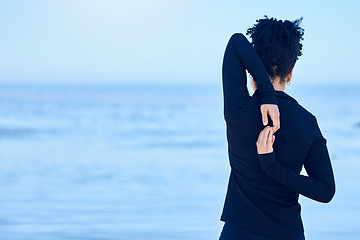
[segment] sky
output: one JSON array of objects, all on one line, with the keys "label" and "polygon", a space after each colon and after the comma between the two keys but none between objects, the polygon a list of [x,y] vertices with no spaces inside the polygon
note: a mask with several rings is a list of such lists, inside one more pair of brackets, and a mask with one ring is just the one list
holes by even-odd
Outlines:
[{"label": "sky", "polygon": [[360,82],[358,67],[360,51],[358,42],[360,38],[359,19],[360,2],[355,0],[334,1],[330,0],[278,1],[258,0],[254,1],[176,0],[57,0],[13,0],[0,2],[0,83],[14,82],[19,83],[44,82],[49,83],[176,83],[217,83],[221,81],[221,67],[223,54],[228,40],[233,33],[239,32],[243,33],[264,15],[284,20],[294,20],[303,16],[302,26],[305,30],[303,54],[294,68],[293,81],[305,83],[321,83],[336,82],[353,83]]}]

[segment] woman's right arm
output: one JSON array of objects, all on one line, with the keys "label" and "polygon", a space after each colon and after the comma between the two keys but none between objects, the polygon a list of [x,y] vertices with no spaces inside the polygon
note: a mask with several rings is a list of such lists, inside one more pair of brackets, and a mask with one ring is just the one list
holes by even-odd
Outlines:
[{"label": "woman's right arm", "polygon": [[305,170],[307,171],[308,176],[304,176],[285,167],[279,164],[272,149],[272,145],[274,141],[272,133],[270,128],[266,128],[260,133],[257,145],[260,165],[269,177],[274,179],[278,182],[288,187],[292,190],[307,197],[317,201],[326,203],[331,201],[335,193],[335,182],[333,172],[329,155],[326,144],[326,140],[322,136],[317,142],[312,145],[304,163]]}]

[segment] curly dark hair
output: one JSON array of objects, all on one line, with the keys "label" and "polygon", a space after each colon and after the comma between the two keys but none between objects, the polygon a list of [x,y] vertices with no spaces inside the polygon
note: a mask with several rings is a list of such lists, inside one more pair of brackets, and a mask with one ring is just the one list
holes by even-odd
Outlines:
[{"label": "curly dark hair", "polygon": [[294,21],[287,21],[278,20],[275,18],[269,18],[265,15],[263,19],[258,19],[253,27],[248,29],[246,34],[251,36],[252,44],[260,57],[270,77],[271,78],[280,77],[280,81],[284,82],[286,77],[292,70],[297,60],[302,54],[302,49],[303,45],[299,42],[303,39],[304,29],[300,27],[303,17]]}]

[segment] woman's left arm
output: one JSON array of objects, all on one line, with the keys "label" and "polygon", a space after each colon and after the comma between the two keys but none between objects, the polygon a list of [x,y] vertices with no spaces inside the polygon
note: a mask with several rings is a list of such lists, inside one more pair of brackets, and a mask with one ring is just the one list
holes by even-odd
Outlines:
[{"label": "woman's left arm", "polygon": [[245,105],[250,98],[247,87],[246,70],[251,74],[257,84],[257,87],[261,97],[261,112],[264,125],[267,125],[268,115],[269,115],[273,122],[275,131],[280,128],[279,112],[275,95],[275,91],[268,74],[260,58],[251,44],[242,33],[234,33],[231,37],[226,47],[223,60],[222,71],[223,84],[224,102],[224,111],[225,115],[237,110]]}]

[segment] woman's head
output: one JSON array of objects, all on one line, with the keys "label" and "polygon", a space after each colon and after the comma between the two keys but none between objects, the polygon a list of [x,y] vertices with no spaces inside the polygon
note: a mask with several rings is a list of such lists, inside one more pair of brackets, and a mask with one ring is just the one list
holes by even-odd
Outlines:
[{"label": "woman's head", "polygon": [[280,82],[284,82],[286,77],[290,74],[298,57],[302,55],[302,45],[299,41],[303,40],[304,30],[300,26],[302,18],[292,21],[285,20],[287,21],[278,20],[275,18],[268,18],[266,15],[263,19],[259,19],[253,27],[248,29],[247,34],[251,37],[253,46],[260,57],[271,79],[280,78]]}]

